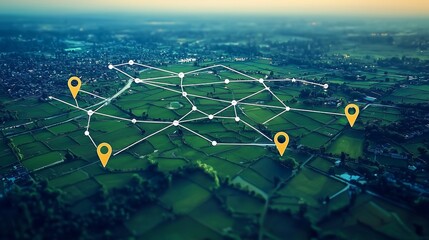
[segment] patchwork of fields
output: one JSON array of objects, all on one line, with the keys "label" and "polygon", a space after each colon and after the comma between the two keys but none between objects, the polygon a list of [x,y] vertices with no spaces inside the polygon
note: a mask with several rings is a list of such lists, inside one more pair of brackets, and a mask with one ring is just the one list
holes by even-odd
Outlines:
[{"label": "patchwork of fields", "polygon": [[[363,123],[375,120],[388,124],[401,118],[400,110],[393,108],[369,107],[362,112],[355,128],[350,128],[345,117],[293,111],[286,112],[263,126],[262,123],[279,114],[282,110],[252,105],[238,104],[237,111],[242,120],[260,128],[271,137],[278,131],[288,132],[292,143],[282,158],[274,147],[236,146],[219,145],[214,147],[207,141],[184,129],[170,128],[111,158],[106,168],[101,166],[92,143],[84,134],[88,120],[86,114],[54,101],[39,102],[31,98],[5,103],[6,108],[16,113],[19,119],[3,127],[3,139],[10,139],[22,155],[21,159],[4,141],[0,151],[1,165],[0,173],[7,173],[17,164],[22,164],[34,179],[47,179],[50,187],[61,190],[65,201],[73,206],[73,212],[88,213],[94,203],[95,195],[102,189],[106,191],[127,185],[135,173],[145,178],[145,171],[155,164],[160,172],[168,174],[200,161],[212,167],[221,181],[229,181],[230,185],[218,188],[210,175],[200,171],[184,176],[175,176],[170,186],[159,198],[156,204],[145,206],[133,214],[125,223],[114,230],[133,235],[137,239],[180,239],[221,239],[225,235],[248,231],[239,222],[249,222],[249,226],[261,226],[265,234],[280,238],[285,235],[305,238],[309,238],[310,226],[297,223],[291,214],[299,214],[305,206],[305,214],[314,225],[325,217],[349,204],[350,197],[347,191],[351,185],[327,174],[343,151],[352,159],[365,157]],[[107,106],[102,108],[99,112],[126,118],[173,121],[188,113],[192,106],[179,94],[146,85],[136,85]],[[94,115],[91,120],[90,132],[95,142],[108,142],[116,150],[123,148],[164,127],[162,124],[133,123]],[[198,121],[183,122],[184,126],[218,142],[255,143],[265,142],[254,129],[233,119],[205,119]],[[238,99],[260,90],[260,85],[252,82],[231,83],[227,85],[223,84],[193,86],[185,87],[189,95],[200,95],[218,99]],[[263,77],[273,70],[277,75],[302,77],[318,73],[314,70],[290,66],[283,68],[272,66],[266,59],[260,61],[231,63],[227,65],[258,77]],[[336,107],[305,105],[300,101],[295,102],[290,100],[299,98],[300,90],[314,86],[291,83],[282,85],[271,85],[279,98],[290,107],[341,113],[344,106]],[[388,99],[407,103],[428,101],[428,85],[395,90]],[[230,71],[218,71],[216,75],[211,72],[202,72],[186,79],[186,84],[206,83],[224,79],[241,80],[242,76]],[[372,202],[404,218],[409,216],[381,200],[366,195],[357,199],[363,204],[353,208],[353,218],[358,220],[365,218],[358,212],[371,207]],[[191,98],[201,111],[216,112],[227,106],[204,98]],[[280,106],[279,102],[266,92],[248,98],[249,102]],[[85,91],[94,91],[100,85],[120,89],[125,82],[99,82],[84,84]],[[309,152],[304,152],[301,148],[313,150],[325,149],[332,159],[318,157]],[[195,70],[192,65],[173,65],[165,69],[177,72]],[[151,78],[166,76],[155,71],[141,71],[139,78]],[[97,99],[87,97],[79,99],[81,106],[93,104]],[[177,78],[159,81],[172,88],[177,87]],[[357,87],[377,85],[378,82],[348,83]],[[332,230],[337,222],[333,220],[322,224]],[[224,116],[234,116],[232,108],[223,112]],[[348,234],[350,230],[341,222],[341,231]],[[188,119],[205,116],[198,113],[191,113]],[[299,169],[287,165],[292,161],[300,165]],[[407,147],[412,151],[416,151],[418,143],[414,147],[411,142]],[[368,229],[370,236],[379,237],[377,232]],[[61,98],[71,102],[71,97],[64,94]],[[170,108],[172,102],[179,103],[178,108]],[[328,83],[335,83],[340,80],[334,79]],[[339,92],[338,97],[346,97]],[[328,205],[324,199],[330,199]],[[191,226],[194,231],[187,231]]]}]

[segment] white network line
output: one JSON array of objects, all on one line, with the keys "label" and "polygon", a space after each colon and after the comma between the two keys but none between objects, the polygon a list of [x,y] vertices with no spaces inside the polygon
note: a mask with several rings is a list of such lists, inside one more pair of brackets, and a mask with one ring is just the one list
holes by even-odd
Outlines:
[{"label": "white network line", "polygon": [[[136,123],[159,124],[166,124],[167,126],[146,136],[135,142],[121,149],[115,151],[114,156],[155,135],[173,126],[182,128],[209,142],[214,146],[218,145],[231,146],[274,146],[272,139],[250,124],[240,119],[236,108],[239,104],[266,108],[281,109],[281,112],[263,122],[265,124],[280,116],[288,111],[296,111],[345,116],[345,114],[339,113],[295,108],[291,108],[284,103],[280,98],[275,95],[265,82],[278,82],[283,81],[298,82],[322,87],[327,89],[329,85],[303,80],[286,78],[282,79],[258,79],[224,65],[219,64],[190,71],[183,73],[179,73],[142,64],[130,60],[128,63],[124,63],[113,65],[109,65],[108,67],[126,76],[130,79],[127,85],[110,98],[106,98],[84,90],[78,91],[103,100],[86,108],[81,108],[75,98],[75,105],[51,96],[48,98],[85,112],[88,114],[88,121],[86,127],[85,135],[88,137],[96,149],[97,145],[91,136],[89,130],[90,130],[91,116],[95,114],[109,118]],[[187,100],[191,105],[192,109],[184,115],[172,122],[166,121],[142,120],[125,118],[98,112],[103,107],[109,104],[111,100],[117,97],[130,87],[132,82],[154,87],[179,94]],[[193,122],[203,120],[212,120],[215,119],[229,119],[241,122],[271,142],[272,143],[238,143],[216,142],[189,128],[182,125],[182,123]],[[222,84],[239,83],[242,82],[260,82],[264,88],[260,90],[240,99],[229,101],[221,99],[212,98],[195,94],[190,94],[185,91],[185,87],[191,87],[215,84]],[[195,73],[219,67],[223,68],[248,78],[248,79],[218,81],[208,83],[183,84],[186,75],[191,75],[195,76]],[[169,76],[155,77],[143,79],[133,77],[118,67],[127,65],[135,65],[170,74]],[[188,96],[209,100],[221,103],[228,103],[229,105],[214,113],[210,114],[200,110]],[[242,102],[264,91],[268,91],[282,106],[278,106],[254,103]],[[154,80],[161,80],[175,78],[180,78],[179,84],[152,81]],[[216,116],[230,108],[231,106],[234,110],[234,116]],[[206,116],[189,119],[186,119],[194,111]],[[165,86],[180,86],[180,91]],[[91,109],[98,106],[95,110]]]}]

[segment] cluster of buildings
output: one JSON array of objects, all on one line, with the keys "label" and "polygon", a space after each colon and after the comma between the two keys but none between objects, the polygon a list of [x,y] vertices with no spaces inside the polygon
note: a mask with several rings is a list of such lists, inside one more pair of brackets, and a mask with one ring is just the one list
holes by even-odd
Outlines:
[{"label": "cluster of buildings", "polygon": [[368,152],[383,156],[387,156],[396,159],[407,159],[408,157],[406,154],[400,153],[388,143],[383,143],[385,144],[379,144],[371,146],[370,145],[367,149]]},{"label": "cluster of buildings", "polygon": [[429,132],[429,124],[427,124],[425,125],[420,127],[420,129],[418,130],[409,131],[402,134],[403,138],[407,140],[416,137],[423,135],[425,133]]},{"label": "cluster of buildings", "polygon": [[14,184],[24,185],[32,181],[32,180],[31,176],[26,168],[21,165],[21,164],[18,163],[12,167],[9,171],[0,175],[0,198],[14,186]]}]

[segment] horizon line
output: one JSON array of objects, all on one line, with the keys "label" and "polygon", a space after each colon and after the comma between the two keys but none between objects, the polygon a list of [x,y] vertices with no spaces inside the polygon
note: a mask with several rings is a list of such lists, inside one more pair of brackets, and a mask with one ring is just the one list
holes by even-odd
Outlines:
[{"label": "horizon line", "polygon": [[[190,12],[182,11],[178,12],[168,11],[151,11],[147,10],[141,11],[134,10],[126,11],[116,11],[112,10],[106,11],[94,11],[92,10],[75,12],[71,11],[67,12],[37,11],[4,11],[0,10],[0,17],[5,16],[16,16],[23,17],[21,16],[38,17],[59,17],[82,16],[94,16],[114,15],[115,17],[127,15],[133,16],[141,14],[145,14],[145,16],[156,16],[161,18],[166,17],[178,17],[187,16],[192,17],[201,16],[208,17],[215,16],[238,17],[244,17],[248,16],[259,17],[273,17],[277,18],[300,17],[330,17],[353,18],[357,18],[368,17],[374,19],[380,18],[381,19],[397,18],[406,19],[425,19],[429,18],[429,15],[424,13],[418,14],[408,14],[386,13],[364,13],[360,12],[350,13],[328,12],[248,12],[250,11],[242,12],[206,12],[202,11],[198,12]],[[162,13],[162,16],[158,15]]]}]

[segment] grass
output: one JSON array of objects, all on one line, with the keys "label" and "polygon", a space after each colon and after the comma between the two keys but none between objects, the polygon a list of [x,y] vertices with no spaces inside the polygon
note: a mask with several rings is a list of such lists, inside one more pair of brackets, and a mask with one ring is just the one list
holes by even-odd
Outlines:
[{"label": "grass", "polygon": [[123,186],[129,182],[134,173],[114,173],[110,172],[105,174],[94,176],[95,180],[106,189],[109,190]]},{"label": "grass", "polygon": [[67,123],[62,124],[54,126],[55,127],[50,127],[49,129],[53,134],[57,135],[65,133],[72,132],[78,129],[78,128],[75,124],[71,122],[67,122]]},{"label": "grass", "polygon": [[222,233],[224,229],[225,229],[234,225],[235,221],[222,207],[218,201],[213,198],[211,198],[193,210],[189,215],[194,219],[203,225],[211,228],[216,230],[217,232]]},{"label": "grass", "polygon": [[318,200],[327,196],[331,196],[340,190],[345,187],[345,184],[331,179],[325,176],[307,168],[303,168],[296,176],[279,191],[282,194],[286,196],[292,196],[304,199],[310,206],[318,206],[319,204]]},{"label": "grass", "polygon": [[285,154],[288,154],[285,156],[293,158],[299,163],[302,163],[310,157],[311,156],[306,153],[303,153],[294,151],[290,151],[286,150]]},{"label": "grass", "polygon": [[301,224],[295,220],[292,216],[273,211],[268,211],[266,217],[263,219],[265,220],[263,224],[265,231],[276,236],[279,239],[283,239],[286,235],[288,239],[311,239],[310,232],[310,227],[305,224]]},{"label": "grass", "polygon": [[168,191],[163,194],[159,199],[165,204],[172,207],[174,212],[179,214],[183,214],[191,212],[195,208],[201,204],[209,199],[211,195],[210,192],[198,185],[185,179],[174,179],[171,186]]},{"label": "grass", "polygon": [[162,158],[158,157],[154,159],[156,159],[158,163],[158,167],[160,171],[167,172],[174,170],[187,164],[186,163],[184,160],[175,158]]},{"label": "grass", "polygon": [[213,156],[202,160],[202,162],[211,165],[217,171],[219,175],[225,177],[227,176],[231,177],[238,173],[242,168],[240,165],[232,163],[223,159]]},{"label": "grass", "polygon": [[266,193],[272,189],[274,188],[274,183],[269,180],[263,177],[263,175],[262,175],[250,168],[251,169],[245,169],[240,175],[241,178],[246,182],[252,185]]},{"label": "grass", "polygon": [[[334,232],[343,236],[350,236],[354,234],[358,234],[367,239],[390,239],[394,238],[403,239],[418,239],[414,232],[415,225],[421,225],[425,230],[428,226],[428,223],[424,216],[420,213],[412,212],[387,202],[379,198],[375,198],[367,194],[362,194],[357,197],[356,202],[350,210],[327,221],[321,224],[321,227],[326,234]],[[382,223],[382,226],[378,227],[371,227],[371,223],[375,222]],[[424,233],[425,235],[419,238],[427,238],[428,233]]]},{"label": "grass", "polygon": [[82,181],[72,185],[62,188],[62,191],[65,193],[62,195],[65,201],[71,203],[87,198],[95,194],[100,188],[100,186],[95,180],[91,179],[87,179],[87,180]]},{"label": "grass", "polygon": [[[180,156],[187,160],[192,161],[201,160],[206,158],[208,156],[203,152],[198,149],[200,148],[195,148],[185,145],[178,145],[176,150],[171,150],[172,152],[172,156]],[[209,144],[208,141],[207,144]]]},{"label": "grass", "polygon": [[63,158],[63,153],[59,152],[50,152],[45,154],[30,158],[23,161],[23,165],[30,170],[35,170],[40,168],[54,163],[62,160]]},{"label": "grass", "polygon": [[129,230],[131,232],[135,235],[139,236],[143,234],[151,229],[155,227],[164,221],[163,215],[167,212],[159,206],[155,205],[151,205],[145,207],[134,213],[130,219],[124,224]]},{"label": "grass", "polygon": [[30,158],[50,152],[50,150],[46,145],[41,142],[37,141],[36,141],[29,143],[18,146],[24,156],[24,159]]},{"label": "grass", "polygon": [[[78,145],[74,140],[67,135],[63,135],[59,136],[50,140],[46,141],[46,144],[51,148],[55,150],[62,150],[73,149],[75,145],[76,146]],[[90,144],[86,145],[89,146],[89,145]]]},{"label": "grass", "polygon": [[385,156],[377,156],[376,160],[381,164],[387,166],[391,166],[400,168],[404,169],[407,168],[408,164],[408,163],[407,159],[397,159]]},{"label": "grass", "polygon": [[289,177],[293,171],[289,168],[287,168],[281,165],[276,161],[273,160],[269,158],[262,158],[256,163],[251,166],[252,169],[262,175],[264,178],[269,180],[273,182],[276,177],[281,179],[285,179]]},{"label": "grass", "polygon": [[[155,149],[164,151],[167,150],[172,149],[176,147],[165,134],[160,134],[154,135],[154,136],[147,139],[147,140],[151,145],[155,147]],[[171,129],[169,129],[164,131],[168,132],[170,132],[173,130]]]},{"label": "grass", "polygon": [[385,124],[400,120],[402,118],[399,109],[393,108],[384,108],[370,107],[361,113],[360,117],[362,117],[362,121],[367,122],[371,120],[380,120]]},{"label": "grass", "polygon": [[118,150],[130,145],[131,144],[139,140],[144,137],[141,132],[137,127],[133,126],[106,133],[99,136],[93,137],[95,142],[99,142],[102,140],[103,142],[107,142],[112,146],[113,150]]},{"label": "grass", "polygon": [[[107,166],[111,173],[101,167],[94,148],[88,138],[83,135],[86,117],[43,130],[14,137],[14,141],[24,154],[23,165],[32,170],[42,167],[61,159],[67,149],[83,159],[59,164],[33,173],[35,179],[48,178],[50,186],[62,189],[64,200],[72,204],[78,212],[90,211],[95,200],[92,196],[101,188],[110,189],[126,185],[134,173],[147,167],[149,158],[157,161],[160,172],[170,172],[196,160],[200,160],[214,168],[221,179],[227,177],[239,179],[242,186],[268,194],[274,188],[274,177],[285,178],[290,176],[291,170],[283,167],[271,158],[274,148],[221,146],[212,147],[209,142],[183,129],[184,136],[175,136],[173,127],[138,144],[129,150],[111,158]],[[263,211],[264,201],[243,191],[228,187],[218,188],[219,196],[225,200],[224,206],[212,195],[213,179],[204,173],[200,172],[173,180],[172,185],[160,198],[160,205],[148,205],[133,213],[124,226],[138,239],[218,239],[226,229],[243,224],[236,216],[256,216]],[[327,147],[327,151],[336,154],[344,152],[355,158],[363,155],[363,132],[349,128],[346,118],[327,115],[289,111],[267,124],[272,133],[285,130],[293,138],[300,137],[300,143],[311,148]],[[331,196],[342,189],[345,185],[308,168],[302,168],[279,192],[279,196],[286,204],[281,205],[276,198],[269,207],[281,206],[296,211],[300,199],[309,205],[308,215],[312,221],[323,215],[348,204],[348,192],[341,193],[327,205],[322,205],[319,200],[327,196]],[[149,118],[159,118],[171,121],[178,118],[187,112],[191,105],[178,94],[139,84],[133,91],[122,96],[100,111],[130,119],[129,108],[139,119],[144,111],[149,114]],[[107,141],[117,150],[130,144],[167,125],[138,123],[134,125],[127,121],[117,121],[94,114],[91,124],[91,135],[97,143]],[[227,100],[238,99],[260,89],[259,83],[237,84],[233,79],[245,79],[241,75],[219,68],[219,80],[216,75],[203,73],[185,78],[185,84],[212,81],[222,81],[226,78],[232,79],[229,86],[223,84],[200,87],[186,87],[189,93],[204,95],[208,92],[214,92],[214,96]],[[236,124],[233,120],[214,120],[210,122],[191,122],[184,125],[210,138],[223,142],[253,142],[260,134],[240,123]],[[309,229],[303,224],[299,224],[288,216],[278,212],[268,211],[263,227],[269,238],[308,238]],[[56,103],[40,103],[35,100],[20,100],[7,106],[11,111],[17,111],[21,122],[51,116],[65,111],[69,107]],[[294,66],[276,67],[265,61],[227,63],[232,67],[236,67],[252,76],[260,77],[272,70],[276,73],[296,77],[317,72],[313,69],[304,69]],[[387,98],[397,102],[424,102],[428,100],[429,85],[400,88]],[[402,118],[400,112],[392,108],[370,107],[361,113],[361,122],[380,119],[386,124]],[[282,110],[240,105],[248,116],[240,116],[244,120],[252,124],[263,122]],[[377,200],[371,200],[383,207],[399,214],[406,224],[423,224],[427,229],[427,221],[419,216]],[[377,82],[378,76],[368,76],[375,79],[365,82],[352,82],[339,79],[331,81],[344,82],[349,86],[368,89],[375,86],[385,88],[391,86],[396,80],[386,83]],[[289,86],[275,89],[276,95],[285,101],[298,95],[303,85]],[[219,110],[228,105],[210,100],[195,99],[199,109],[209,112]],[[316,156],[308,165],[327,172],[334,163]],[[3,165],[15,162],[15,158],[4,142],[1,146],[0,156]],[[249,102],[261,100],[266,104],[281,106],[276,99],[271,99],[266,91],[244,101]],[[369,239],[383,239],[372,230],[353,226],[352,234],[362,234]],[[302,164],[310,155],[288,149],[283,158],[291,157]],[[407,142],[403,146],[415,154],[426,135]],[[188,64],[168,66],[173,71],[187,71],[196,68]],[[171,111],[165,107],[172,101],[179,101],[185,107]],[[63,117],[45,121],[37,124],[53,123],[78,115],[72,112]],[[141,72],[141,78],[169,75],[153,71]],[[176,219],[168,221],[166,208],[171,207],[176,215]],[[342,112],[342,108],[331,108],[317,107],[313,110]],[[69,174],[63,174],[92,162],[96,163]],[[337,139],[329,143],[330,137],[347,128]],[[291,105],[297,108],[310,108],[299,102]],[[205,116],[199,113],[192,113],[186,119]],[[177,83],[178,78],[174,77],[163,82]],[[344,230],[341,221],[335,227]],[[403,162],[393,162],[402,167],[406,167]],[[222,114],[233,114],[232,108]],[[142,135],[139,127],[146,131]],[[253,74],[259,70],[263,74]],[[27,111],[29,107],[36,111]],[[115,171],[127,171],[122,174]]]},{"label": "grass", "polygon": [[[51,180],[56,180],[54,179],[60,177],[64,174],[77,169],[87,164],[87,162],[82,160],[73,160],[75,161],[68,162],[66,161],[60,164],[57,164],[51,167],[47,168],[45,168],[34,173],[35,177],[43,179],[43,178]],[[84,168],[87,169],[88,167]]]},{"label": "grass", "polygon": [[256,147],[244,146],[242,147],[237,147],[229,151],[222,153],[217,154],[217,156],[228,160],[235,163],[248,162],[246,161],[249,161],[248,155],[252,156],[252,159],[257,159],[265,155],[266,154],[266,150],[262,147]]},{"label": "grass", "polygon": [[334,164],[329,161],[326,159],[319,157],[317,157],[313,159],[309,164],[314,167],[322,171],[327,172]]},{"label": "grass", "polygon": [[222,195],[225,197],[226,203],[229,209],[236,213],[249,214],[257,214],[261,213],[264,207],[264,202],[263,200],[258,198],[252,197],[246,193],[241,191],[229,188],[228,189],[224,189]]},{"label": "grass", "polygon": [[129,123],[122,121],[117,121],[107,120],[103,118],[104,119],[94,119],[91,121],[90,130],[92,131],[96,131],[109,132],[119,130],[128,127]]},{"label": "grass", "polygon": [[151,144],[147,141],[143,141],[138,144],[134,146],[133,145],[132,151],[133,153],[138,155],[141,156],[145,156],[150,154],[154,152],[155,149],[154,148],[152,144]]},{"label": "grass", "polygon": [[36,133],[33,133],[34,138],[39,141],[44,141],[49,140],[49,139],[54,137],[55,135],[49,131],[45,130],[43,130]]},{"label": "grass", "polygon": [[12,139],[13,143],[17,146],[24,144],[30,143],[36,140],[34,138],[31,134],[22,134],[24,135],[20,135],[16,137],[13,137]]},{"label": "grass", "polygon": [[201,224],[195,220],[187,216],[183,216],[178,218],[173,221],[163,223],[154,228],[142,235],[141,239],[167,239],[172,240],[195,239],[204,239],[219,240],[223,239],[220,234],[205,226]]},{"label": "grass", "polygon": [[[44,103],[40,102],[35,98],[28,98],[17,101],[14,101],[11,105],[7,104],[5,108],[13,112],[16,111],[18,114],[19,119],[31,120],[45,118],[45,117],[60,113],[60,109],[55,106],[50,104],[51,103]],[[31,111],[28,110],[31,109]]]},{"label": "grass", "polygon": [[15,162],[17,162],[17,160],[14,154],[9,147],[5,142],[0,142],[0,156],[1,162],[0,166],[5,166]]},{"label": "grass", "polygon": [[401,146],[403,146],[409,151],[415,155],[418,156],[419,154],[418,148],[420,147],[424,147],[425,146],[424,141],[425,143],[425,140],[429,139],[429,134],[427,133],[426,133],[422,135],[414,138],[408,141]]},{"label": "grass", "polygon": [[330,140],[330,138],[315,132],[312,133],[307,135],[301,138],[301,139],[300,143],[306,146],[314,149],[318,149],[319,148],[325,144]]},{"label": "grass", "polygon": [[401,88],[396,90],[389,96],[384,99],[386,100],[390,100],[396,103],[412,103],[425,102],[429,101],[429,92],[426,87],[420,88],[411,87],[407,87],[405,88]]},{"label": "grass", "polygon": [[364,140],[363,132],[349,129],[350,130],[345,130],[338,138],[331,143],[327,149],[327,152],[338,155],[342,152],[346,153],[347,154],[352,158],[357,158],[363,155],[363,138]]},{"label": "grass", "polygon": [[89,139],[85,139],[87,140],[86,142],[82,142],[82,145],[73,146],[70,150],[73,154],[84,159],[89,161],[97,158],[97,155],[95,149],[88,149],[91,148],[91,143]]},{"label": "grass", "polygon": [[147,159],[137,157],[127,153],[123,153],[116,156],[110,158],[107,166],[106,167],[113,170],[133,170],[144,169],[148,166],[148,162]]},{"label": "grass", "polygon": [[85,172],[81,170],[74,172],[54,179],[49,181],[49,185],[53,187],[60,188],[69,185],[88,179],[88,174]]}]

